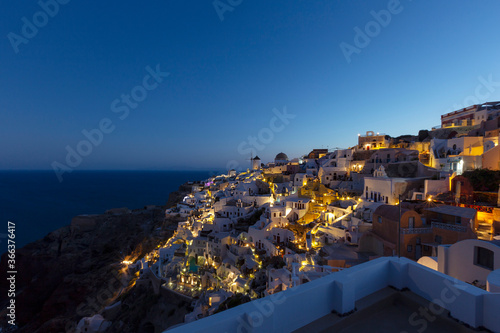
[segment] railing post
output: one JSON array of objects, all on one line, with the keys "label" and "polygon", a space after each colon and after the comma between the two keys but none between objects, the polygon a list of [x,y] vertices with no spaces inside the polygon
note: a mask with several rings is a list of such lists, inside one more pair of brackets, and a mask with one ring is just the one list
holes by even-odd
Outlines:
[{"label": "railing post", "polygon": [[398,249],[397,247],[398,258],[400,258],[400,253],[401,231],[401,195],[399,195],[399,212],[398,229],[398,239],[397,243]]}]

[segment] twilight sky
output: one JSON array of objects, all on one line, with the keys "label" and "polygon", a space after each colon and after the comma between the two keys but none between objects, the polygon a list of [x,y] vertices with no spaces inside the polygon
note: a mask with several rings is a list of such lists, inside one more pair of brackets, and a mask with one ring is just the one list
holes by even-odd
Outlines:
[{"label": "twilight sky", "polygon": [[282,151],[293,157],[305,154],[314,148],[350,147],[357,143],[357,134],[371,130],[391,135],[412,134],[439,124],[441,114],[479,102],[500,100],[500,47],[498,42],[500,2],[496,0],[439,2],[429,0],[301,1],[213,0],[201,1],[104,1],[33,0],[27,1],[3,1],[0,16],[0,129],[0,169],[118,169],[202,169],[247,166],[252,146],[265,163]]}]

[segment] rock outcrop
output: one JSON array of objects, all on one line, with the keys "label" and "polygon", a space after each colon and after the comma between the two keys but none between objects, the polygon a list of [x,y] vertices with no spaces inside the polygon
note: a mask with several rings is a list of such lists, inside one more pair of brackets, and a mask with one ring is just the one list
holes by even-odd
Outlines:
[{"label": "rock outcrop", "polygon": [[[16,251],[17,274],[16,279],[16,320],[20,333],[73,332],[78,322],[84,317],[90,317],[100,312],[114,301],[117,295],[125,289],[132,277],[121,262],[125,260],[136,260],[152,250],[172,235],[172,224],[177,224],[178,219],[165,219],[164,207],[149,207],[130,211],[126,209],[113,209],[101,215],[78,216],[73,219],[70,226],[64,227],[50,233],[42,239],[29,244]],[[0,313],[0,327],[10,327],[6,322],[6,312],[8,283],[3,276],[0,280],[0,304],[4,310]],[[169,200],[169,204],[174,204],[188,189],[181,187]],[[0,264],[0,272],[7,272],[7,253],[3,253]],[[138,327],[139,323],[132,323],[131,326]]]}]

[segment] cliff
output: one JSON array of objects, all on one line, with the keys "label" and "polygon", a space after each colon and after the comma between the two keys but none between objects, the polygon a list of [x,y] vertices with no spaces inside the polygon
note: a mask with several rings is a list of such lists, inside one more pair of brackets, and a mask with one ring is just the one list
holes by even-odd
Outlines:
[{"label": "cliff", "polygon": [[[131,210],[125,209],[114,209],[100,215],[79,216],[72,219],[72,224],[50,233],[42,239],[29,244],[16,251],[17,274],[16,281],[16,319],[20,333],[72,332],[81,318],[101,312],[103,308],[111,304],[115,299],[129,284],[134,277],[121,263],[124,259],[133,261],[140,258],[155,248],[171,236],[173,227],[179,220],[175,218],[166,219],[164,213],[165,207],[149,206],[142,209]],[[8,287],[6,277],[0,279],[0,304],[4,310],[0,314],[0,327],[9,327],[6,322],[7,291]],[[174,204],[190,188],[183,186],[169,197],[169,205]],[[0,272],[7,272],[7,252],[1,256]],[[139,327],[140,323],[128,323],[130,327]]]}]

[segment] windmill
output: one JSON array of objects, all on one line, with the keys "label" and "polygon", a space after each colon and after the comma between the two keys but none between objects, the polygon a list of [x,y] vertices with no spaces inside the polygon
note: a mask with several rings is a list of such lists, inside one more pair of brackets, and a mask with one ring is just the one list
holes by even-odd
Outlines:
[{"label": "windmill", "polygon": [[253,170],[257,170],[261,168],[260,161],[261,161],[259,157],[256,155],[254,159],[253,154],[253,152],[251,152],[251,156],[249,160],[251,165],[251,169]]}]

